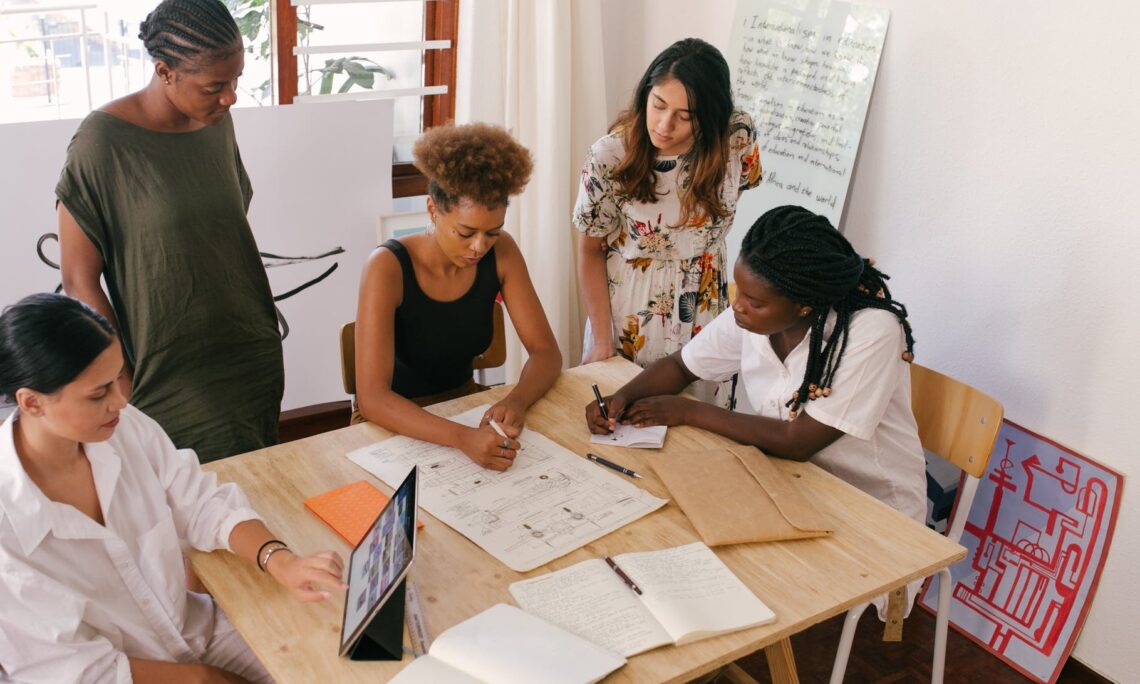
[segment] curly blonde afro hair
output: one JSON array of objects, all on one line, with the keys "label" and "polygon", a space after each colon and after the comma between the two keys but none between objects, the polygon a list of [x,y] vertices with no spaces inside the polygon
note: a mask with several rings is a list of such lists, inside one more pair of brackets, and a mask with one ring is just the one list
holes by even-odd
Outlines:
[{"label": "curly blonde afro hair", "polygon": [[429,180],[429,194],[442,211],[450,211],[452,205],[464,198],[488,208],[495,208],[507,205],[510,197],[522,191],[528,183],[533,167],[533,160],[528,150],[518,142],[503,128],[483,123],[473,123],[458,126],[452,125],[439,126],[426,132],[418,139],[413,148],[414,164]]}]

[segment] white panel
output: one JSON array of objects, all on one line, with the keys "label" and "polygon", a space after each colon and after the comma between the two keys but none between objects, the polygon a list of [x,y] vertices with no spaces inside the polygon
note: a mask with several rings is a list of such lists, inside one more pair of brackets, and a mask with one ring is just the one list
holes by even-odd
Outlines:
[{"label": "white panel", "polygon": [[[320,254],[341,246],[346,252],[314,261],[268,268],[274,294],[281,294],[317,276],[336,262],[337,270],[319,284],[278,304],[291,328],[284,345],[287,376],[283,409],[345,399],[339,373],[339,328],[354,317],[362,263],[374,246],[377,217],[391,213],[392,103],[388,101],[338,103],[321,107],[275,107],[234,109],[233,114],[242,157],[255,189],[249,216],[260,251],[291,257]],[[0,177],[0,306],[9,304],[30,293],[54,290],[59,284],[59,274],[36,257],[36,244],[41,235],[57,232],[54,190],[70,139],[80,121],[58,121],[0,125],[0,149],[5,150]],[[58,244],[53,239],[44,244],[47,256],[58,263]]]}]

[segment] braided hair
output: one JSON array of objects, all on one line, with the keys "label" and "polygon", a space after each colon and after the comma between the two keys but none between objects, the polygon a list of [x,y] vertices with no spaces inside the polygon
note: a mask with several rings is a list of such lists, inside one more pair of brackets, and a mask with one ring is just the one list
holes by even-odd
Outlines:
[{"label": "braided hair", "polygon": [[177,69],[186,62],[198,64],[208,63],[227,57],[242,48],[241,35],[235,20],[221,0],[163,0],[146,18],[140,25],[139,37],[152,59],[164,61],[171,69]]},{"label": "braided hair", "polygon": [[[906,349],[901,358],[908,363],[913,360],[914,341],[905,306],[892,299],[886,282],[890,277],[873,267],[873,261],[859,256],[845,237],[824,217],[798,206],[781,206],[766,212],[752,226],[743,240],[740,257],[753,273],[764,278],[780,293],[795,303],[812,307],[808,360],[800,387],[786,403],[793,419],[802,403],[831,395],[831,384],[837,373],[848,342],[848,331],[853,314],[861,309],[872,308],[889,311],[897,317],[905,333]],[[824,340],[824,329],[829,313],[835,310],[836,323],[829,336]]]}]

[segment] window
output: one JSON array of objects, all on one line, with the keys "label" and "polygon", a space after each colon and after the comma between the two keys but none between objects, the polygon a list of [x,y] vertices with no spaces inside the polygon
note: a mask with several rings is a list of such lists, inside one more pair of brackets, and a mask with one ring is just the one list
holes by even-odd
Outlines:
[{"label": "window", "polygon": [[296,7],[288,0],[274,0],[274,56],[276,101],[285,104],[303,100],[363,97],[362,91],[371,90],[379,94],[403,94],[395,102],[395,155],[393,171],[393,196],[406,197],[426,194],[426,179],[409,163],[412,142],[421,131],[449,121],[454,117],[455,52],[458,18],[458,0],[433,0],[340,4],[319,1]]},{"label": "window", "polygon": [[151,73],[150,61],[137,38],[139,23],[148,11],[135,0],[65,4],[55,2],[0,0],[0,124],[18,122],[82,117],[100,104],[140,88],[149,81]]},{"label": "window", "polygon": [[[223,0],[237,21],[248,50],[237,106],[285,104],[320,98],[395,97],[395,155],[393,173],[393,196],[404,197],[426,194],[426,181],[409,162],[412,142],[421,131],[453,119],[458,0],[351,1],[316,0],[294,7],[290,0]],[[159,0],[111,0],[63,5],[45,0],[0,0],[0,123],[82,117],[94,107],[143,87],[151,79],[152,64],[137,36],[140,22]]]}]

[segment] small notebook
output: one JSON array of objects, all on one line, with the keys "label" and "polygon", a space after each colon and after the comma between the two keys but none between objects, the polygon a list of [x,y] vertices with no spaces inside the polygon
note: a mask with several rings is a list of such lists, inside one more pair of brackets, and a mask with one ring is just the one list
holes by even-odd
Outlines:
[{"label": "small notebook", "polygon": [[620,554],[611,559],[643,592],[638,596],[603,559],[592,559],[549,574],[513,583],[509,590],[520,608],[608,649],[627,657],[667,644],[682,644],[775,621],[775,614],[702,542],[663,550]]},{"label": "small notebook", "polygon": [[[368,482],[362,480],[326,492],[305,500],[304,505],[354,547],[359,544],[390,498]],[[419,522],[416,527],[423,528],[423,523]]]},{"label": "small notebook", "polygon": [[513,606],[498,604],[444,631],[432,643],[428,653],[416,659],[392,679],[392,683],[463,684],[585,684],[596,682],[626,663],[624,658]]},{"label": "small notebook", "polygon": [[592,434],[590,442],[615,446],[641,448],[662,448],[667,430],[667,426],[657,426],[641,428],[627,424],[618,423],[615,431],[607,435]]}]

